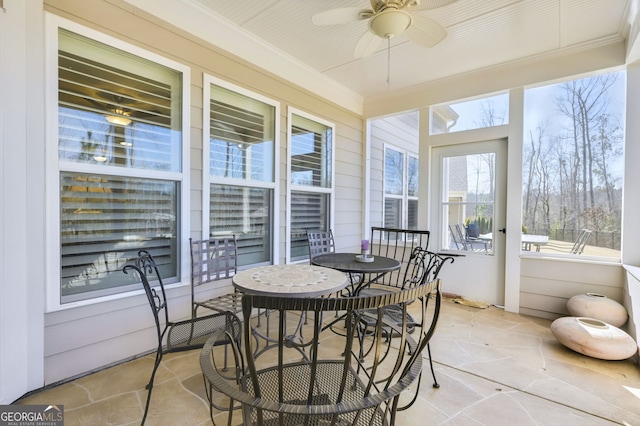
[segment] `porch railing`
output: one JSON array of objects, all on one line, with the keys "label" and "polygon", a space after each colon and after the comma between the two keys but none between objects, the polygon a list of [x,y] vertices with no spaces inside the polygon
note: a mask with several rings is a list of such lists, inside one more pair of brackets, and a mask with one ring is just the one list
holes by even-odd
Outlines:
[{"label": "porch railing", "polygon": [[[620,250],[621,246],[621,232],[599,231],[593,230],[587,245]],[[548,235],[550,240],[553,240],[569,242],[574,242],[582,229],[555,229],[553,230],[541,228],[528,229],[528,234],[544,235]]]}]

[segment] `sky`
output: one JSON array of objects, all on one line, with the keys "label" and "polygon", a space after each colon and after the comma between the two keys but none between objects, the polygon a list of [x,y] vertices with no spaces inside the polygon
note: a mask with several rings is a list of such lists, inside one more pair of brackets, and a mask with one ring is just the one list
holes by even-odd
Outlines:
[{"label": "sky", "polygon": [[[559,93],[559,83],[548,85],[525,90],[525,128],[531,127],[535,128],[539,122],[547,121],[559,115],[555,105],[555,100]],[[500,95],[451,104],[450,105],[460,116],[452,131],[462,131],[481,127],[480,122],[483,105],[491,104],[497,113],[505,114],[504,124],[508,124],[508,94],[500,94]],[[619,72],[620,76],[610,91],[610,112],[620,117],[622,125],[624,122],[625,92],[625,72]]]}]

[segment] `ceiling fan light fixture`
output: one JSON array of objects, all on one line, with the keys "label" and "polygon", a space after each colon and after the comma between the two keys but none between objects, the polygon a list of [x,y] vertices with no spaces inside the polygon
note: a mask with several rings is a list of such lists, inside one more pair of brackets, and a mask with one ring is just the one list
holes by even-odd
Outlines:
[{"label": "ceiling fan light fixture", "polygon": [[130,124],[131,120],[123,116],[105,116],[106,119],[109,123],[122,126],[126,126]]},{"label": "ceiling fan light fixture", "polygon": [[390,38],[402,34],[411,25],[412,21],[411,15],[403,10],[393,9],[388,9],[380,12],[372,17],[369,21],[369,28],[373,33],[382,38]]},{"label": "ceiling fan light fixture", "polygon": [[130,124],[132,120],[126,116],[128,115],[123,109],[116,109],[113,111],[113,115],[106,115],[105,118],[108,122],[115,125],[126,126]]}]

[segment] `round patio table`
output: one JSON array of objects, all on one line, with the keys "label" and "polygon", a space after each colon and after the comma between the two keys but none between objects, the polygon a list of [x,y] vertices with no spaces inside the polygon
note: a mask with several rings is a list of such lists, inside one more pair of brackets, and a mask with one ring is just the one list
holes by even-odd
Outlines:
[{"label": "round patio table", "polygon": [[[367,262],[363,262],[356,260],[360,254],[358,253],[328,253],[315,256],[311,260],[311,264],[330,268],[350,274],[352,285],[352,294],[356,295],[362,286],[375,281],[386,273],[400,269],[401,265],[400,261],[395,259],[382,256],[373,256],[373,261]],[[367,275],[370,278],[364,282]]]},{"label": "round patio table", "polygon": [[349,280],[345,273],[338,270],[314,265],[300,264],[288,264],[286,265],[271,265],[253,268],[239,272],[232,279],[234,286],[243,293],[259,295],[267,295],[285,297],[313,297],[325,295],[341,290],[349,284]]},{"label": "round patio table", "polygon": [[[320,266],[304,264],[288,264],[286,265],[271,265],[253,268],[239,272],[233,276],[232,281],[235,288],[246,294],[262,296],[295,297],[312,297],[325,296],[343,289],[351,282],[344,272]],[[269,336],[269,314],[267,310],[267,327],[264,333],[252,325],[252,333],[256,340],[256,346],[254,352],[254,359],[266,351],[279,345],[279,341]],[[303,322],[306,318],[306,313],[302,313],[295,331],[287,334],[285,338],[287,346],[298,350],[304,358],[309,359],[304,349],[313,342],[305,341],[302,333]],[[264,347],[259,345],[260,339],[264,340]]]}]

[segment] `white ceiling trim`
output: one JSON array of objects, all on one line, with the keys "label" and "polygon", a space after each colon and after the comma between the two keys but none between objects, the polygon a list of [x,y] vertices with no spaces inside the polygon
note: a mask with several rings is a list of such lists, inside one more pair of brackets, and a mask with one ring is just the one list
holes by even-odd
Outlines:
[{"label": "white ceiling trim", "polygon": [[638,14],[640,7],[639,0],[634,0],[630,3],[628,15],[628,24],[630,27],[628,42],[627,59],[629,64],[640,60],[640,20]]},{"label": "white ceiling trim", "polygon": [[568,76],[575,78],[592,75],[606,69],[612,71],[620,69],[625,65],[625,42],[616,36],[612,36],[592,43],[587,43],[558,52],[546,52],[530,57],[509,61],[480,69],[449,76],[427,82],[411,87],[400,89],[392,93],[371,96],[366,99],[364,117],[368,118],[388,115],[400,111],[409,111],[428,105],[455,102],[461,102],[483,96],[501,93],[509,89],[519,87],[529,88],[567,80]]},{"label": "white ceiling trim", "polygon": [[364,99],[361,95],[327,77],[283,52],[215,14],[195,1],[189,0],[125,0],[126,2],[229,52],[293,83],[313,93],[357,114],[362,116]]}]

